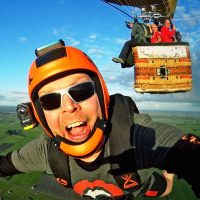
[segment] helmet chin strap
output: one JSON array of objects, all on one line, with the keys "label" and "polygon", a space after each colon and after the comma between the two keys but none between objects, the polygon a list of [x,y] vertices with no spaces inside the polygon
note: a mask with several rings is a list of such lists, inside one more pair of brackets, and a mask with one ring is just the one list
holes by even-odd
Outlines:
[{"label": "helmet chin strap", "polygon": [[105,138],[105,134],[103,133],[106,126],[106,124],[104,120],[98,118],[96,121],[94,126],[88,138],[81,142],[79,142],[79,143],[68,140],[58,135],[54,137],[53,138],[54,141],[56,146],[57,146],[67,155],[77,158],[84,158],[88,157],[98,151],[103,146]]}]

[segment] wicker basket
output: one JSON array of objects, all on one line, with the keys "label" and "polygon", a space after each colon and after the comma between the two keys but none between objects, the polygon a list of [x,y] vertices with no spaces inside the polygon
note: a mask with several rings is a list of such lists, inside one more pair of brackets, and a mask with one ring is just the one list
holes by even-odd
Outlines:
[{"label": "wicker basket", "polygon": [[136,92],[144,93],[148,92],[149,93],[164,93],[179,92],[188,91],[192,89],[192,76],[190,54],[189,47],[190,46],[186,43],[179,44],[172,43],[168,44],[162,44],[146,46],[137,46],[132,49],[134,57],[135,68],[134,72],[134,87]]}]

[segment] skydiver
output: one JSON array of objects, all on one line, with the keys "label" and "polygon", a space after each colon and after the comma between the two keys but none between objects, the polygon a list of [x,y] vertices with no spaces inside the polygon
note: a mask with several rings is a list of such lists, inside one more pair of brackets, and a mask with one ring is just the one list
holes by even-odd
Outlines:
[{"label": "skydiver", "polygon": [[28,86],[30,99],[34,112],[34,117],[48,136],[42,135],[19,149],[0,157],[0,176],[7,176],[34,171],[51,171],[55,176],[57,181],[68,189],[67,199],[73,200],[84,199],[105,199],[131,200],[138,196],[161,196],[166,195],[171,191],[173,182],[173,173],[177,174],[179,178],[184,178],[191,186],[197,197],[200,197],[200,165],[198,160],[200,153],[200,138],[193,134],[188,134],[166,124],[154,122],[148,114],[140,114],[135,103],[130,97],[119,94],[109,95],[105,81],[92,60],[81,50],[68,46],[56,46],[49,49],[45,49],[33,62],[30,68]]}]

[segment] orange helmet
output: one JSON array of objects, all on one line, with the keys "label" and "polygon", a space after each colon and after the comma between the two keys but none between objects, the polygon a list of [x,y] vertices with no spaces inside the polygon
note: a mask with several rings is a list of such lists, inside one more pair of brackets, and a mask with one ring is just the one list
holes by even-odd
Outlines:
[{"label": "orange helmet", "polygon": [[[38,56],[32,64],[30,68],[28,80],[28,86],[29,94],[33,108],[35,117],[39,123],[45,130],[48,135],[53,138],[56,143],[65,154],[75,157],[86,157],[90,155],[96,151],[102,145],[105,138],[102,127],[106,125],[101,123],[108,119],[109,94],[104,80],[96,66],[93,62],[85,53],[78,49],[70,46],[65,46],[63,41],[60,39],[61,45],[50,45],[50,48],[45,47],[40,54],[36,49],[36,55]],[[95,83],[96,90],[100,103],[103,119],[101,120],[98,119],[91,133],[89,138],[84,141],[80,143],[73,143],[59,136],[54,136],[49,127],[44,116],[43,110],[39,102],[38,96],[38,92],[41,87],[48,83],[52,81],[73,73],[77,73],[78,72],[82,72],[88,74]]]}]

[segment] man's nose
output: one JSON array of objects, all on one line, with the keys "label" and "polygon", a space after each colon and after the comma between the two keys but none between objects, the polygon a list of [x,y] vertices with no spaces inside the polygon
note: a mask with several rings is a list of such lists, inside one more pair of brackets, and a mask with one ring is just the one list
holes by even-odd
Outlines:
[{"label": "man's nose", "polygon": [[80,109],[80,107],[79,103],[74,102],[67,94],[64,94],[62,98],[62,103],[61,107],[63,112],[72,113]]}]

